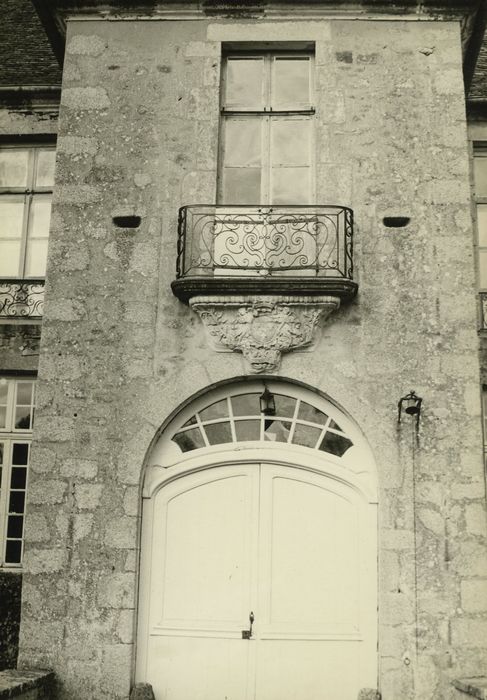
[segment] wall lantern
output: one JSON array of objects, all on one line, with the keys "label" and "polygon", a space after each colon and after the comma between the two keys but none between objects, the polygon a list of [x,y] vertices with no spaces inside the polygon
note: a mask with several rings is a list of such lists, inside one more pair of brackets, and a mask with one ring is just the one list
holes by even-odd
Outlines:
[{"label": "wall lantern", "polygon": [[421,410],[422,398],[418,397],[413,390],[411,392],[400,399],[398,403],[398,423],[402,422],[401,421],[401,416],[403,409],[406,414],[413,416],[416,416],[416,429],[420,428],[419,427],[419,421]]},{"label": "wall lantern", "polygon": [[263,394],[259,397],[260,405],[260,409],[261,413],[267,416],[275,416],[276,413],[274,396],[268,389],[266,385]]}]

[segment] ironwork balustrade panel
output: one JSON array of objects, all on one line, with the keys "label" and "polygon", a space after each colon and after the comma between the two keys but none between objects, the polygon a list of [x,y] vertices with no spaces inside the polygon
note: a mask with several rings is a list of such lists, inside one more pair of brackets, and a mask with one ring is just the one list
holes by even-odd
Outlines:
[{"label": "ironwork balustrade panel", "polygon": [[277,206],[261,207],[193,205],[180,208],[179,214],[177,277],[222,275],[303,276],[352,278],[353,211],[348,208],[336,206]]},{"label": "ironwork balustrade panel", "polygon": [[43,316],[44,294],[44,280],[4,280],[0,280],[0,317],[19,318],[39,318]]}]

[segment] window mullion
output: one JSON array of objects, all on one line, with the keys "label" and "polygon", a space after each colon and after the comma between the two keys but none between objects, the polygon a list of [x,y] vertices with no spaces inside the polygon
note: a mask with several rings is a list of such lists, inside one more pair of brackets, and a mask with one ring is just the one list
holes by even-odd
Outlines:
[{"label": "window mullion", "polygon": [[33,198],[33,194],[31,193],[26,195],[24,201],[24,212],[22,229],[22,233],[20,257],[20,268],[19,273],[22,278],[25,278],[28,246],[29,229],[31,213],[31,207]]}]

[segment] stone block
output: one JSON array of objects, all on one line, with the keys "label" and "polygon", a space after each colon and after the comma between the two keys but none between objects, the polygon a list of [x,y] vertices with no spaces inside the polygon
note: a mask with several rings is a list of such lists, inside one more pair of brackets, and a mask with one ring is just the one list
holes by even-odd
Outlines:
[{"label": "stone block", "polygon": [[65,107],[81,111],[88,110],[93,110],[106,109],[111,105],[105,88],[99,87],[71,87],[63,90],[62,97],[62,103]]},{"label": "stone block", "polygon": [[137,535],[137,518],[125,516],[114,519],[107,523],[105,531],[104,540],[106,546],[118,549],[133,549],[136,547]]},{"label": "stone block", "polygon": [[29,512],[28,516],[26,519],[24,537],[27,542],[45,542],[50,540],[50,532],[47,521],[47,518],[43,515],[39,513]]},{"label": "stone block", "polygon": [[98,470],[98,464],[96,460],[78,459],[71,458],[62,462],[60,468],[61,475],[68,477],[75,477],[78,479],[84,479],[88,480],[96,477]]},{"label": "stone block", "polygon": [[452,644],[455,646],[462,646],[482,648],[487,648],[487,620],[474,618],[458,618],[451,620],[451,628]]},{"label": "stone block", "polygon": [[470,534],[484,537],[487,536],[487,519],[485,507],[483,503],[468,503],[465,508],[465,516],[467,532]]},{"label": "stone block", "polygon": [[58,572],[64,568],[66,561],[66,550],[53,549],[31,550],[26,550],[24,557],[24,565],[25,571],[31,574],[41,574]]},{"label": "stone block", "polygon": [[97,587],[97,603],[102,607],[125,609],[129,608],[134,609],[135,581],[135,575],[132,573],[114,573],[102,576],[99,581]]},{"label": "stone block", "polygon": [[71,38],[66,47],[66,52],[70,54],[90,56],[98,56],[103,52],[107,45],[107,41],[95,35],[76,35]]},{"label": "stone block", "polygon": [[51,505],[61,503],[63,502],[67,487],[67,481],[48,479],[39,479],[30,484],[29,491],[29,502],[38,505]]},{"label": "stone block", "polygon": [[487,612],[487,579],[472,579],[470,580],[465,580],[461,582],[461,605],[463,610],[467,613],[474,613]]},{"label": "stone block", "polygon": [[78,508],[88,510],[94,510],[99,505],[103,489],[103,484],[77,484],[75,488],[75,498]]}]

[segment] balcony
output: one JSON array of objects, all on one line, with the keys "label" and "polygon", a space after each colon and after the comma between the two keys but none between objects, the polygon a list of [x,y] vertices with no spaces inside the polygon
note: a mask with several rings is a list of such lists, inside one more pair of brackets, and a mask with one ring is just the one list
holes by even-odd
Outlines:
[{"label": "balcony", "polygon": [[44,294],[44,279],[31,279],[27,280],[17,279],[0,279],[0,319],[6,318],[11,319],[39,319],[43,317]]},{"label": "balcony", "polygon": [[353,213],[350,208],[338,206],[240,206],[190,205],[179,209],[177,275],[171,286],[174,294],[185,303],[195,296],[235,294],[240,295],[332,296],[343,300],[353,298],[357,291],[357,284],[353,280],[352,246],[353,242]]}]

